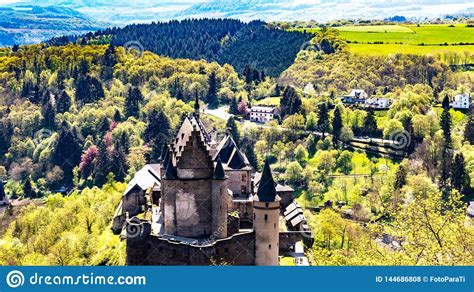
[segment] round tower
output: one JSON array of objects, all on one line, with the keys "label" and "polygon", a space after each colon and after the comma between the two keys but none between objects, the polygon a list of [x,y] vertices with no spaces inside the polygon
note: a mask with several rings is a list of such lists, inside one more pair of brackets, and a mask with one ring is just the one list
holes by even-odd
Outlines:
[{"label": "round tower", "polygon": [[216,163],[214,171],[214,176],[212,182],[212,236],[217,239],[226,238],[228,230],[227,226],[228,204],[228,194],[227,179],[220,157],[219,157]]},{"label": "round tower", "polygon": [[253,210],[254,216],[253,221],[255,236],[255,264],[259,266],[275,266],[279,265],[279,226],[280,204],[280,198],[277,196],[274,182],[268,161],[266,161],[259,185],[257,193],[253,198]]}]

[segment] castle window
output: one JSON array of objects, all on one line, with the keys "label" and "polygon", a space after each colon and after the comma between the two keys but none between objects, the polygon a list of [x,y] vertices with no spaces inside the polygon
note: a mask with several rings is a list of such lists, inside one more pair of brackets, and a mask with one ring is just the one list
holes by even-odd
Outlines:
[{"label": "castle window", "polygon": [[242,174],[242,181],[246,181],[246,174]]},{"label": "castle window", "polygon": [[274,223],[274,229],[276,229],[276,223]]},{"label": "castle window", "polygon": [[270,243],[269,245],[269,250],[271,250],[271,246],[272,247]]},{"label": "castle window", "polygon": [[269,203],[265,203],[265,207],[268,208],[269,207]]},{"label": "castle window", "polygon": [[266,214],[265,213],[264,217],[265,223],[268,219],[268,215]]}]

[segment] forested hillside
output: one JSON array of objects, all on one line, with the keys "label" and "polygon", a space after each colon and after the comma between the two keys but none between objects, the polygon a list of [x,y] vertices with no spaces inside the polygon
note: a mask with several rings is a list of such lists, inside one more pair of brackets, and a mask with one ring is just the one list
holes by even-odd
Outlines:
[{"label": "forested hillside", "polygon": [[[309,35],[297,32],[288,32],[267,27],[265,23],[258,21],[244,23],[238,20],[226,19],[202,19],[198,20],[173,21],[165,23],[139,24],[130,25],[123,28],[112,28],[82,37],[80,41],[84,43],[93,43],[102,40],[118,46],[126,45],[131,42],[139,43],[144,49],[160,55],[176,58],[185,58],[197,60],[202,59],[209,61],[216,61],[222,64],[229,63],[241,73],[247,63],[252,66],[270,76],[277,76],[292,64],[298,52],[304,43],[309,40]],[[69,41],[77,41],[77,37],[59,38],[51,40],[48,44],[57,45],[63,45]]]},{"label": "forested hillside", "polygon": [[[181,119],[182,115],[191,111],[196,97],[207,103],[215,104],[238,98],[247,99],[245,84],[231,66],[202,61],[174,60],[146,52],[139,58],[113,46],[84,46],[70,45],[62,47],[46,47],[42,45],[23,47],[16,52],[3,49],[4,56],[0,58],[0,131],[0,175],[11,179],[7,187],[12,196],[39,197],[62,186],[75,186],[80,187],[105,184],[107,173],[113,172],[117,180],[121,181],[142,167],[147,161],[156,162],[167,139]],[[32,188],[24,188],[26,182]]]}]

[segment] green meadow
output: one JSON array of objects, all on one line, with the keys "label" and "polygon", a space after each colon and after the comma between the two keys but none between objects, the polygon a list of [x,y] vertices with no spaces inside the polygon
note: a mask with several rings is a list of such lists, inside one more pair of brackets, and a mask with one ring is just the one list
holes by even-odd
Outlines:
[{"label": "green meadow", "polygon": [[[465,51],[474,52],[474,27],[468,27],[464,24],[457,24],[452,27],[447,24],[433,25],[391,25],[369,26],[348,26],[336,27],[340,32],[341,36],[348,41],[351,52],[369,55],[382,55],[398,53],[411,54],[432,54],[446,52],[455,52],[462,53]],[[311,34],[320,29],[319,28],[305,30]],[[459,45],[468,43],[471,45]]]}]

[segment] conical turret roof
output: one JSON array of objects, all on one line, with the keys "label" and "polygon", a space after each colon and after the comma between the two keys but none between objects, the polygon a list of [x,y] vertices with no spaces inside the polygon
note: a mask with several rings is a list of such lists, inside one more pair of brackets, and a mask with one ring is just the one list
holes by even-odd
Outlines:
[{"label": "conical turret roof", "polygon": [[216,163],[215,169],[214,172],[214,179],[216,179],[220,180],[225,179],[225,173],[220,157],[219,157]]},{"label": "conical turret roof", "polygon": [[273,178],[268,160],[267,161],[266,159],[265,164],[257,193],[260,202],[274,202],[276,198],[277,195]]}]

